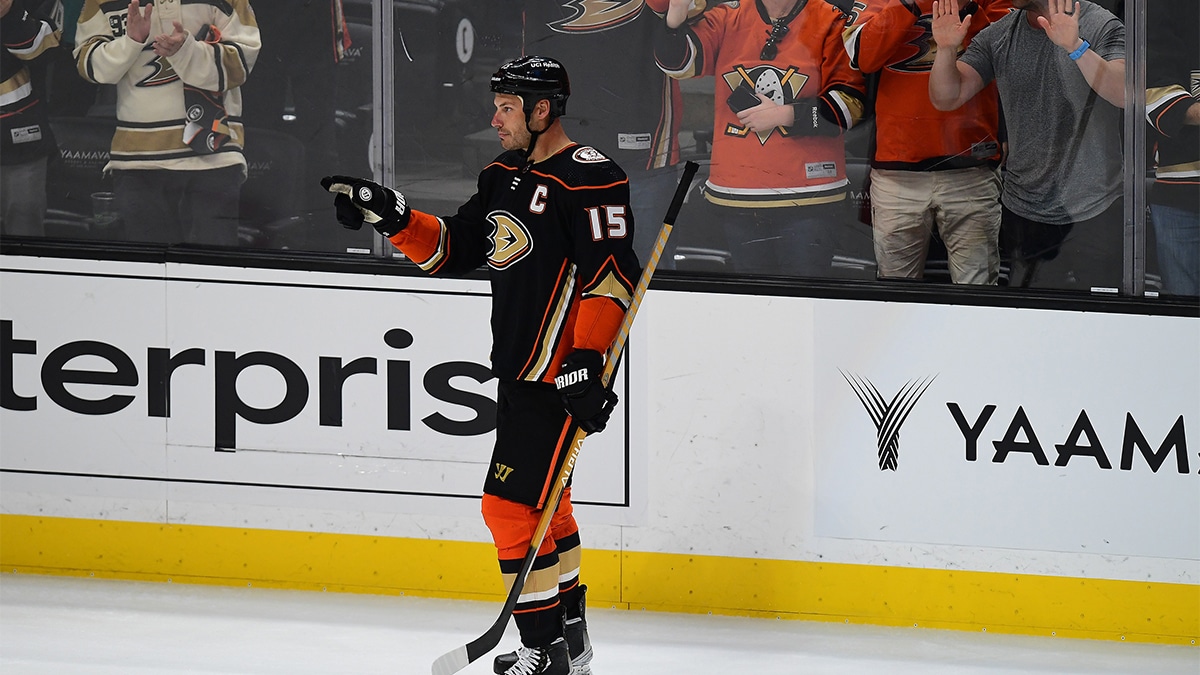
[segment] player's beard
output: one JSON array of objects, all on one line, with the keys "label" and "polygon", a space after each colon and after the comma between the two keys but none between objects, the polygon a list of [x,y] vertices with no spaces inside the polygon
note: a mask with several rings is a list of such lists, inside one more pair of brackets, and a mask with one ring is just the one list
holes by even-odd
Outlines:
[{"label": "player's beard", "polygon": [[523,150],[528,148],[531,139],[531,135],[523,122],[519,127],[507,129],[508,135],[501,138],[502,147],[506,150]]}]

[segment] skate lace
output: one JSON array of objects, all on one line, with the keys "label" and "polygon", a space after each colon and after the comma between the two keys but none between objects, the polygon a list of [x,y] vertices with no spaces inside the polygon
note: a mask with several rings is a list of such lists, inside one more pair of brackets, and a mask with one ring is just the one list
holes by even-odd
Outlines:
[{"label": "skate lace", "polygon": [[536,675],[545,664],[546,656],[545,651],[539,648],[531,648],[522,646],[518,648],[516,653],[518,658],[517,662],[505,672],[505,675]]}]

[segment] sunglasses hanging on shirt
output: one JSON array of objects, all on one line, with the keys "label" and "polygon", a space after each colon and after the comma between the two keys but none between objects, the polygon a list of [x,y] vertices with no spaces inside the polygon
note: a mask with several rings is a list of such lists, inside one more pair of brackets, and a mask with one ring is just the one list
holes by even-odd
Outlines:
[{"label": "sunglasses hanging on shirt", "polygon": [[760,59],[766,61],[774,60],[778,54],[778,45],[789,32],[791,21],[797,16],[807,3],[807,0],[798,0],[790,11],[784,16],[771,21],[771,28],[768,32],[768,37],[760,53]]},{"label": "sunglasses hanging on shirt", "polygon": [[769,32],[768,37],[760,53],[760,59],[765,60],[772,60],[777,56],[778,50],[778,42],[788,33],[789,29],[785,17],[772,21],[772,28]]}]

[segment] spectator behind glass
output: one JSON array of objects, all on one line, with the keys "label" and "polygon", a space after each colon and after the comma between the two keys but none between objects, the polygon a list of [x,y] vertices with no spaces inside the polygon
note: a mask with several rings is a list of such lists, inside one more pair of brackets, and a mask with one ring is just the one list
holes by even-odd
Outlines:
[{"label": "spectator behind glass", "polygon": [[1059,0],[1012,0],[1016,10],[979,32],[959,59],[958,53],[976,16],[960,17],[958,0],[933,3],[933,35],[938,46],[929,81],[930,100],[938,110],[957,110],[995,79],[1006,121],[1009,147],[1002,197],[1003,206],[1001,244],[1013,256],[1012,285],[1068,289],[1119,288],[1123,263],[1123,188],[1121,158],[1121,109],[1124,105],[1124,27],[1112,13],[1086,0],[1073,4]]},{"label": "spectator behind glass", "polygon": [[[936,51],[931,29],[933,0],[873,0],[842,36],[853,66],[867,73],[879,72],[875,112],[876,149],[871,159],[870,192],[875,254],[879,278],[922,278],[934,226],[946,245],[951,281],[962,284],[996,284],[999,276],[1000,180],[999,103],[995,85],[990,83],[957,110],[943,113],[932,106],[928,93],[929,70]],[[1011,0],[983,0],[971,11],[975,15],[964,42],[1009,12]]]},{"label": "spectator behind glass", "polygon": [[41,0],[42,7],[51,9],[54,16],[62,16],[60,45],[64,48],[57,51],[48,66],[47,97],[48,114],[52,117],[67,116],[82,117],[88,115],[97,97],[97,85],[79,77],[72,55],[76,42],[76,31],[79,17],[85,0]]},{"label": "spectator behind glass", "polygon": [[112,171],[117,208],[129,240],[159,243],[183,242],[227,246],[238,245],[239,189],[246,176],[240,90],[256,59],[261,42],[253,12],[247,0],[210,3],[169,2],[143,7],[135,0],[125,7],[117,3],[86,0],[77,28],[75,56],[80,75],[92,82],[117,85],[117,126],[106,171]]},{"label": "spectator behind glass", "polygon": [[57,152],[47,122],[41,83],[34,82],[27,63],[58,47],[60,33],[49,20],[29,13],[27,0],[0,0],[0,34],[4,47],[0,60],[0,89],[3,93],[0,106],[0,132],[3,136],[0,146],[0,232],[7,235],[43,236],[45,214],[47,206],[46,186],[47,164],[51,152]]},{"label": "spectator behind glass", "polygon": [[863,75],[851,67],[840,37],[848,17],[826,0],[757,0],[714,6],[695,19],[686,20],[692,0],[671,0],[664,27],[656,39],[656,58],[662,70],[677,79],[714,74],[716,86],[713,149],[710,175],[704,187],[706,218],[724,233],[734,272],[822,277],[830,274],[834,244],[834,212],[830,205],[847,198],[844,132],[863,118],[865,91]]},{"label": "spectator behind glass", "polygon": [[564,64],[574,83],[570,111],[561,119],[564,128],[574,140],[600,148],[625,169],[630,181],[631,207],[641,226],[635,229],[634,247],[639,259],[647,261],[678,179],[677,164],[679,160],[678,133],[682,116],[682,97],[677,80],[668,77],[654,64],[653,45],[662,20],[654,11],[665,11],[668,0],[623,0],[611,3],[578,3],[565,0],[526,0],[524,16],[524,52],[552,56]]},{"label": "spectator behind glass", "polygon": [[[338,167],[335,109],[336,97],[336,66],[350,46],[341,0],[276,0],[256,4],[255,15],[262,38],[262,47],[254,67],[254,78],[244,88],[244,119],[248,126],[270,129],[291,135],[304,144],[305,163],[303,185],[316,185],[324,175]],[[334,218],[333,210],[321,193],[305,191],[304,203],[295,205],[311,216],[316,213],[325,214],[311,219],[328,221]],[[290,92],[292,109],[285,112]]]},{"label": "spectator behind glass", "polygon": [[1156,179],[1148,199],[1150,206],[1164,291],[1170,294],[1200,296],[1200,127],[1200,6],[1195,2],[1168,2],[1164,0],[1149,0],[1147,7],[1147,74],[1146,115],[1152,128],[1147,140],[1157,145]]}]

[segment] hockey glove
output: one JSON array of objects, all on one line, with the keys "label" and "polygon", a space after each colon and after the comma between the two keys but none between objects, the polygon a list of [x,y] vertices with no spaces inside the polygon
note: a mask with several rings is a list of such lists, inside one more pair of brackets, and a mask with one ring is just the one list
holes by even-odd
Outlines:
[{"label": "hockey glove", "polygon": [[403,194],[368,180],[343,176],[328,176],[321,180],[322,187],[336,195],[334,201],[337,219],[346,229],[359,230],[364,222],[370,223],[383,236],[390,238],[404,229],[408,224],[410,212]]},{"label": "hockey glove", "polygon": [[604,357],[596,350],[577,350],[566,357],[555,380],[556,387],[566,410],[582,430],[590,434],[597,433],[604,430],[618,399],[617,395],[601,383],[601,375],[604,365]]},{"label": "hockey glove", "polygon": [[807,136],[835,136],[842,132],[841,126],[828,120],[822,113],[822,103],[820,99],[814,98],[797,99],[792,105],[794,109],[795,121],[791,129],[795,133]]}]

